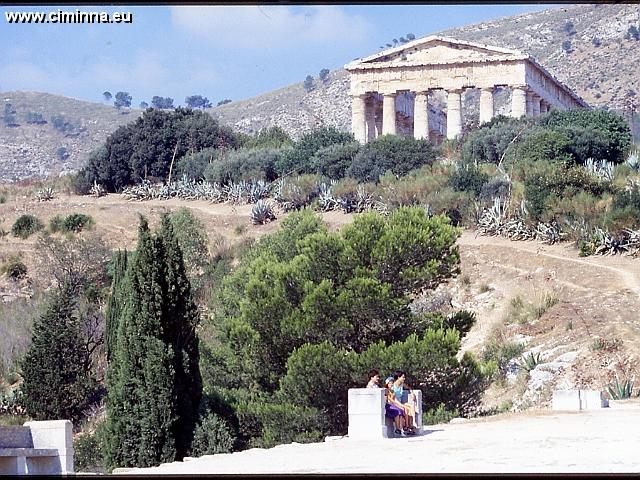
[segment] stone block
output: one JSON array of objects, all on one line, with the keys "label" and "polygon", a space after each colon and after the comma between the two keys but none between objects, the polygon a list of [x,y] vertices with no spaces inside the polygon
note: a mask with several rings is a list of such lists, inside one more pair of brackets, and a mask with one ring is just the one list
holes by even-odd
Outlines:
[{"label": "stone block", "polygon": [[579,390],[580,396],[580,410],[590,410],[604,408],[608,406],[608,401],[604,397],[601,391],[589,390]]},{"label": "stone block", "polygon": [[575,410],[579,411],[581,407],[580,396],[579,390],[553,390],[552,407],[553,410]]},{"label": "stone block", "polygon": [[[36,421],[26,422],[24,426],[30,427],[34,448],[43,449],[57,449],[59,458],[59,471],[50,473],[65,474],[74,472],[74,463],[73,458],[74,454],[72,434],[72,423],[68,420],[51,420],[49,421]],[[55,468],[54,464],[46,467],[49,468]],[[49,472],[39,472],[45,474]]]},{"label": "stone block", "polygon": [[383,389],[371,389],[361,388],[359,389],[349,389],[348,394],[348,435],[350,439],[369,439],[386,438],[387,434],[387,429],[385,421],[385,401]]}]

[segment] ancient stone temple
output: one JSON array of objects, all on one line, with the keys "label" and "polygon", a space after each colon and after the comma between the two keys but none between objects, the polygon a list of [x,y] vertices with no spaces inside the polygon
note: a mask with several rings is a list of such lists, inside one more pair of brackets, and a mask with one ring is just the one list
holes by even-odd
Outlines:
[{"label": "ancient stone temple", "polygon": [[[535,116],[552,109],[587,108],[586,102],[564,85],[529,55],[513,50],[430,35],[349,63],[344,67],[350,73],[350,94],[352,98],[352,130],[357,140],[364,143],[384,134],[411,134],[417,138],[432,138],[439,134],[453,139],[463,131],[463,93],[469,89],[479,89],[479,124],[491,120],[496,113],[493,97],[498,90],[510,90],[510,115],[514,117],[525,115]],[[434,114],[430,100],[438,91],[446,93],[446,120],[439,122],[429,117]],[[412,117],[410,128],[400,128],[398,118]],[[404,117],[398,110],[405,110]],[[406,104],[399,109],[399,103]]]}]

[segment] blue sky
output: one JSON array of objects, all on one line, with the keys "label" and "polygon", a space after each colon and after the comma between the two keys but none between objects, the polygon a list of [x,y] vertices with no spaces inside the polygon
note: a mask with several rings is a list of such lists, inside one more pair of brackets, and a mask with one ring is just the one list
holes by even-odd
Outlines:
[{"label": "blue sky", "polygon": [[[55,93],[90,101],[102,101],[102,91],[129,91],[135,105],[156,95],[173,97],[176,105],[183,104],[186,96],[200,93],[215,103],[224,98],[239,100],[304,80],[308,73],[316,77],[322,68],[337,69],[354,59],[375,53],[379,46],[412,32],[417,38],[455,27],[501,17],[558,7],[558,5],[419,5],[387,6],[164,6],[132,7],[84,6],[2,7],[0,36],[0,91],[21,90]],[[133,12],[133,24],[9,24],[5,19],[5,11],[56,11],[73,11]]]}]

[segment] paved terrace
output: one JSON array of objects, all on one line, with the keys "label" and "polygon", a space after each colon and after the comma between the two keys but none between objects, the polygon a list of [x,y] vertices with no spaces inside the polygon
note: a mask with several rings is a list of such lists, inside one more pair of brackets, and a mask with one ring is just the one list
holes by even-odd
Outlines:
[{"label": "paved terrace", "polygon": [[428,427],[421,436],[369,441],[350,440],[345,437],[314,444],[287,444],[268,449],[253,449],[235,453],[206,456],[144,469],[118,469],[113,473],[140,474],[224,474],[343,473],[601,473],[640,473],[640,457],[637,452],[640,441],[640,408],[633,406],[574,412],[538,411],[514,414],[508,414]]}]

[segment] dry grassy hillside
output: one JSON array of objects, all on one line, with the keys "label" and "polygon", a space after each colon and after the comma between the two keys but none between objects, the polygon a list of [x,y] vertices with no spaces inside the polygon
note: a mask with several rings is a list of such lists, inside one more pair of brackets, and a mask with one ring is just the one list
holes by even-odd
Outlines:
[{"label": "dry grassy hillside", "polygon": [[[119,113],[113,106],[89,102],[46,93],[13,91],[0,93],[3,103],[10,103],[15,111],[16,123],[20,125],[13,128],[0,124],[0,183],[30,177],[42,177],[76,170],[84,164],[90,152],[104,143],[106,137],[119,126],[135,120],[141,111],[133,108],[126,114]],[[75,127],[63,132],[53,127],[53,116],[61,117]],[[27,124],[28,112],[39,113],[47,124]],[[57,153],[59,148],[65,148],[69,155],[67,159],[60,159]]]}]

